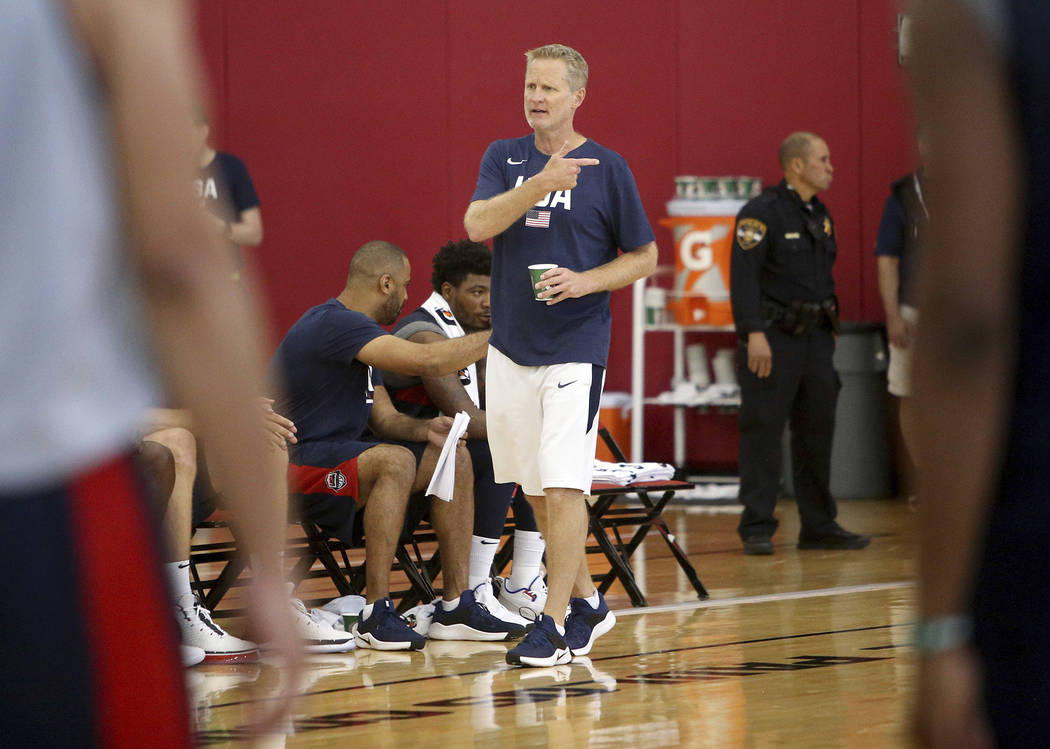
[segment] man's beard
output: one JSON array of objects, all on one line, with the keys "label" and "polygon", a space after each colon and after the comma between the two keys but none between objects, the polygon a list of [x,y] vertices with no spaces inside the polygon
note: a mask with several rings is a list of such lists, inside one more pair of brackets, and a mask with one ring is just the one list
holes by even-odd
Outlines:
[{"label": "man's beard", "polygon": [[390,296],[385,302],[381,310],[381,318],[377,321],[382,325],[390,325],[395,323],[403,307],[404,302],[399,302]]}]

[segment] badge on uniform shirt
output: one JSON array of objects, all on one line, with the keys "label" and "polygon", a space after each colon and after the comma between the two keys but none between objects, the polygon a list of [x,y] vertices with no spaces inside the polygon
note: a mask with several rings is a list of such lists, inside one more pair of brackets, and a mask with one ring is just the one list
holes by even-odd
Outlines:
[{"label": "badge on uniform shirt", "polygon": [[744,218],[738,222],[736,232],[736,238],[742,250],[748,250],[758,245],[765,238],[767,231],[767,226],[762,222],[753,218]]},{"label": "badge on uniform shirt", "polygon": [[830,237],[833,235],[833,228],[832,223],[829,216],[825,216],[823,225],[825,236]]}]

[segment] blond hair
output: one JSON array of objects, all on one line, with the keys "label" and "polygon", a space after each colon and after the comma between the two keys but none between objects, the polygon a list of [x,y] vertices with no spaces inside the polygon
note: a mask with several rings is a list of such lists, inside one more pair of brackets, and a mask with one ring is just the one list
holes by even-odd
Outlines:
[{"label": "blond hair", "polygon": [[566,78],[571,90],[575,91],[586,86],[589,72],[588,64],[581,54],[574,49],[565,45],[555,43],[546,45],[530,50],[525,53],[528,65],[537,59],[559,59],[564,61],[566,65]]}]

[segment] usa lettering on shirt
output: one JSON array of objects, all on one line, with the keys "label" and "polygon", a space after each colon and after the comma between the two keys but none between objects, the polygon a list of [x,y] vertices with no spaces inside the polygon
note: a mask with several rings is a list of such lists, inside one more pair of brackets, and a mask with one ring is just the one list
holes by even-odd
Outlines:
[{"label": "usa lettering on shirt", "polygon": [[195,179],[194,184],[197,197],[201,199],[212,199],[217,200],[218,196],[216,183],[214,177],[209,177],[207,180]]},{"label": "usa lettering on shirt", "polygon": [[[571,210],[571,190],[564,190],[546,194],[543,199],[535,204],[536,208],[555,207],[561,204],[567,210]],[[514,188],[518,187],[524,183],[525,179],[524,175],[518,175]]]}]

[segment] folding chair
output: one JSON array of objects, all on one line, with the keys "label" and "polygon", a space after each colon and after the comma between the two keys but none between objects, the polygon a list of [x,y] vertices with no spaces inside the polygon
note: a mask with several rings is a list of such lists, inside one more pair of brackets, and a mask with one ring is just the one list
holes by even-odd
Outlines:
[{"label": "folding chair", "polygon": [[[617,579],[621,582],[633,605],[643,607],[648,603],[636,580],[630,561],[631,556],[649,533],[655,530],[663,539],[700,599],[705,600],[710,597],[688,558],[662,517],[662,512],[676,492],[695,487],[691,482],[678,480],[641,482],[625,485],[594,483],[591,490],[591,501],[588,506],[588,528],[595,542],[586,547],[587,554],[603,554],[611,567],[608,571],[591,575],[597,587],[604,594]],[[504,529],[504,537],[494,559],[493,574],[500,574],[512,560],[514,525],[509,519]],[[621,449],[607,429],[600,427],[599,434],[617,461],[628,462]],[[613,506],[617,498],[636,498],[640,506]],[[635,531],[626,541],[621,534],[621,528],[634,527]],[[659,499],[650,495],[658,493]]]},{"label": "folding chair", "polygon": [[[701,600],[706,600],[709,596],[687,556],[662,518],[662,511],[678,491],[691,488],[695,485],[687,481],[667,480],[631,483],[627,485],[593,483],[591,493],[592,501],[589,505],[589,529],[597,545],[588,547],[588,553],[602,552],[610,564],[610,571],[593,575],[597,588],[604,594],[615,580],[619,580],[635,606],[648,606],[647,600],[638,585],[629,559],[652,529],[658,532]],[[600,427],[599,434],[617,461],[626,463],[626,456],[607,429]],[[612,507],[619,497],[636,498],[641,506]],[[625,527],[637,527],[636,531],[625,541],[619,530]],[[661,493],[656,500],[650,494]]]},{"label": "folding chair", "polygon": [[[231,515],[220,509],[199,525],[199,528],[224,529],[229,537],[216,541],[191,543],[190,563],[191,587],[200,597],[204,605],[217,617],[241,615],[242,610],[229,608],[219,609],[220,604],[232,588],[246,585],[250,580],[248,561],[240,551]],[[302,530],[303,536],[287,538],[285,558],[295,558],[296,562],[288,577],[296,584],[308,577],[328,577],[341,596],[360,592],[335,559],[334,553],[339,550],[329,543],[320,529],[310,523],[289,521]],[[204,566],[217,562],[223,566],[215,577],[207,577]],[[321,562],[322,570],[311,570],[315,562]],[[345,569],[350,569],[349,561],[344,552]]]},{"label": "folding chair", "polygon": [[[216,617],[235,616],[244,613],[239,609],[217,609],[231,588],[246,585],[250,578],[245,573],[247,562],[239,552],[235,533],[229,513],[218,511],[201,524],[201,528],[221,528],[229,531],[229,538],[215,542],[199,542],[191,545],[190,566],[192,588]],[[296,558],[288,578],[297,585],[308,578],[328,578],[339,595],[361,594],[365,589],[366,565],[363,559],[355,564],[350,557],[351,546],[328,536],[319,526],[305,520],[293,521],[302,531],[302,537],[292,537],[287,540],[285,558]],[[440,555],[436,548],[428,555],[423,545],[432,542],[436,545],[436,534],[427,522],[422,522],[410,533],[406,532],[399,541],[391,571],[403,573],[407,582],[407,589],[390,590],[391,598],[398,602],[398,610],[403,611],[421,602],[429,602],[436,597],[433,580],[440,570]],[[222,568],[214,578],[203,577],[202,565],[221,562]],[[313,569],[318,562],[322,569]]]}]

